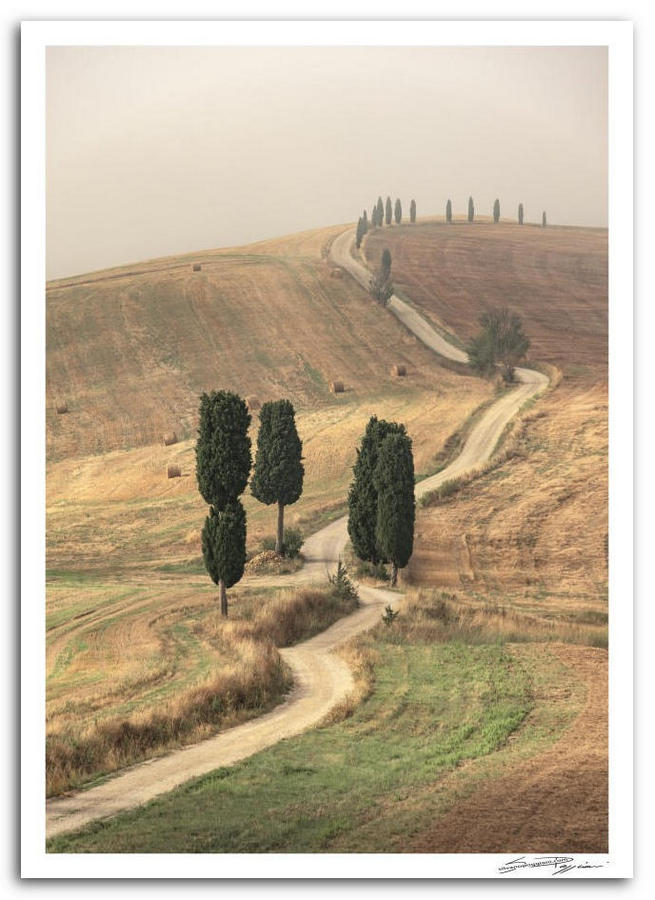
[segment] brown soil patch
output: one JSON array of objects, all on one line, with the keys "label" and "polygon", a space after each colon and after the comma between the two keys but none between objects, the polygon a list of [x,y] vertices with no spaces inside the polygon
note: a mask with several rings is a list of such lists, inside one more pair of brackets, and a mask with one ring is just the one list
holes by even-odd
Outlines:
[{"label": "brown soil patch", "polygon": [[430,828],[417,836],[407,851],[439,853],[602,853],[608,850],[608,823],[607,652],[592,648],[559,645],[551,649],[587,686],[587,699],[583,710],[572,726],[552,748],[513,768],[505,775],[486,784],[450,811]]}]

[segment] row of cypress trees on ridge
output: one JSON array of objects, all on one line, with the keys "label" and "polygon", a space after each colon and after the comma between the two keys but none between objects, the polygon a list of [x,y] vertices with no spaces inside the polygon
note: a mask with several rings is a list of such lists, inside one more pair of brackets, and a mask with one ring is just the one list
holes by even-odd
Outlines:
[{"label": "row of cypress trees on ridge", "polygon": [[[371,210],[370,220],[366,209],[358,220],[356,235],[356,245],[359,249],[364,235],[372,228],[381,227],[385,224],[390,226],[394,220],[397,225],[402,224],[403,212],[401,200],[397,198],[393,206],[389,195],[384,204],[380,195]],[[413,198],[410,202],[409,213],[410,224],[416,222],[416,202]]]},{"label": "row of cypress trees on ridge", "polygon": [[[370,220],[366,211],[359,217],[356,232],[356,245],[358,249],[364,237],[371,228],[380,227],[385,224],[390,226],[394,218],[397,225],[402,223],[402,202],[397,198],[393,212],[391,198],[387,195],[386,204],[382,204],[382,198],[378,197],[377,203],[373,205]],[[475,218],[475,206],[472,196],[469,196],[467,210],[467,222],[472,223]],[[493,205],[493,219],[495,225],[500,221],[500,200],[496,198]],[[448,198],[445,210],[446,223],[451,224],[453,220],[452,201]],[[524,208],[523,203],[518,203],[517,220],[519,225],[524,225]],[[412,199],[410,205],[410,223],[416,223],[416,201]],[[546,211],[542,211],[542,227],[546,227],[547,223]]]},{"label": "row of cypress trees on ridge", "polygon": [[[252,420],[245,401],[236,394],[228,391],[214,391],[201,394],[200,418],[196,448],[196,475],[199,491],[210,508],[202,530],[202,550],[205,566],[214,583],[218,585],[222,616],[228,616],[227,590],[243,577],[246,558],[246,513],[239,498],[247,485],[252,465],[251,442],[248,432]],[[262,404],[254,470],[250,485],[253,496],[266,505],[277,503],[278,509],[276,552],[282,553],[284,534],[284,508],[298,500],[302,493],[304,474],[302,459],[302,445],[296,429],[294,408],[289,400],[283,399]]]}]

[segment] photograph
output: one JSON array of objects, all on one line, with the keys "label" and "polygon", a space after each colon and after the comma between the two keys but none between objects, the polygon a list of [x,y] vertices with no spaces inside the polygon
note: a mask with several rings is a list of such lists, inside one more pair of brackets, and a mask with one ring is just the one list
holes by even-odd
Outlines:
[{"label": "photograph", "polygon": [[[34,197],[42,206],[42,269],[33,268],[42,310],[44,347],[34,346],[42,408],[36,448],[43,465],[44,570],[33,569],[41,593],[28,611],[44,640],[33,642],[37,829],[43,865],[92,877],[138,854],[147,860],[193,854],[225,878],[219,863],[248,855],[266,873],[272,860],[294,853],[326,873],[333,855],[367,863],[370,878],[394,860],[427,878],[478,871],[485,877],[607,877],[620,855],[609,827],[614,756],[607,703],[621,684],[630,698],[632,650],[614,612],[632,601],[619,584],[622,522],[610,516],[614,458],[632,447],[613,443],[610,379],[616,356],[615,311],[632,308],[630,292],[618,296],[613,244],[633,252],[612,203],[611,41],[560,22],[562,40],[540,40],[536,22],[525,39],[484,37],[486,22],[467,33],[414,24],[413,40],[392,39],[394,22],[362,41],[362,23],[340,23],[342,37],[272,37],[214,26],[197,42],[168,22],[147,42],[142,23],[33,23],[34,81],[42,96],[42,145]],[[630,48],[631,32],[617,25],[618,43]]]}]

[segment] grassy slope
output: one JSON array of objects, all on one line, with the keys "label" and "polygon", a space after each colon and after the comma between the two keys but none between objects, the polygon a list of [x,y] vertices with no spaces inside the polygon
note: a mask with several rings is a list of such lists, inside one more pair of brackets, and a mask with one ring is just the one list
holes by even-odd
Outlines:
[{"label": "grassy slope", "polygon": [[[91,719],[136,715],[171,701],[235,662],[225,646],[206,637],[206,624],[216,608],[216,591],[201,567],[200,530],[207,510],[196,488],[192,437],[168,448],[150,441],[171,426],[182,435],[192,430],[199,389],[228,386],[264,400],[286,394],[296,403],[307,472],[303,498],[287,511],[287,521],[308,533],[343,509],[358,439],[372,413],[405,422],[413,436],[418,471],[430,469],[435,449],[491,391],[486,384],[439,368],[433,356],[349,279],[332,279],[323,257],[327,243],[340,228],[296,235],[234,251],[202,254],[202,272],[192,273],[193,256],[150,262],[55,283],[48,291],[48,380],[50,401],[56,385],[65,384],[70,413],[59,417],[48,409],[47,524],[47,702],[49,729],[85,727]],[[258,503],[246,492],[249,550],[275,528],[275,510]],[[233,617],[242,617],[266,598],[266,590],[247,578],[230,593]],[[325,378],[342,376],[349,390],[341,396],[330,395]],[[410,373],[406,379],[391,379],[389,366],[405,359]],[[168,481],[165,465],[179,462],[184,477]],[[257,420],[255,413],[252,434],[254,446]]]},{"label": "grassy slope", "polygon": [[392,252],[394,279],[423,312],[466,339],[477,331],[477,319],[487,305],[507,305],[521,314],[531,343],[530,358],[557,366],[563,375],[558,388],[538,403],[536,416],[527,415],[523,444],[524,458],[514,458],[458,494],[456,501],[418,512],[414,555],[405,576],[408,582],[461,590],[468,598],[514,604],[550,616],[606,616],[607,609],[606,535],[607,531],[607,232],[602,230],[549,227],[545,229],[514,225],[428,223],[372,232],[365,249],[373,262],[386,245]]},{"label": "grassy slope", "polygon": [[533,755],[551,744],[579,710],[585,690],[548,649],[534,644],[512,649],[485,643],[405,644],[395,642],[393,632],[380,627],[363,642],[377,658],[375,692],[347,721],[288,740],[229,769],[221,769],[137,810],[91,826],[79,834],[56,838],[48,844],[51,852],[255,852],[404,852],[413,836],[423,833],[463,795],[470,793],[480,781],[498,774],[509,764]]}]

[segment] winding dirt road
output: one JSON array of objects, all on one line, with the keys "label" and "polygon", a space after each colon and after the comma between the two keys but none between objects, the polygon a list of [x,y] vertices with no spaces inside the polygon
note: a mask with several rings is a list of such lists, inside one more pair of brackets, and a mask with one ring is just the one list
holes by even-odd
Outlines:
[{"label": "winding dirt road", "polygon": [[[131,767],[100,785],[46,801],[46,837],[77,829],[90,822],[142,804],[190,779],[243,759],[281,740],[302,732],[319,721],[353,690],[353,680],[349,668],[332,650],[378,622],[383,606],[396,604],[400,596],[396,592],[360,585],[361,607],[354,613],[338,621],[324,632],[294,647],[281,650],[281,654],[293,671],[295,687],[285,701],[269,713],[198,743]],[[472,430],[460,454],[447,468],[416,485],[417,498],[445,481],[479,467],[488,460],[505,426],[526,400],[545,388],[548,378],[532,370],[516,369],[520,384],[492,405]],[[306,563],[293,581],[305,583],[324,580],[343,553],[347,540],[347,517],[342,517],[308,538],[303,547]],[[426,320],[400,299],[393,296],[387,308],[424,343],[436,352],[450,359],[466,362],[466,354],[442,338]],[[336,238],[331,247],[331,258],[364,286],[368,286],[369,272],[349,253],[355,231],[349,230]]]}]

